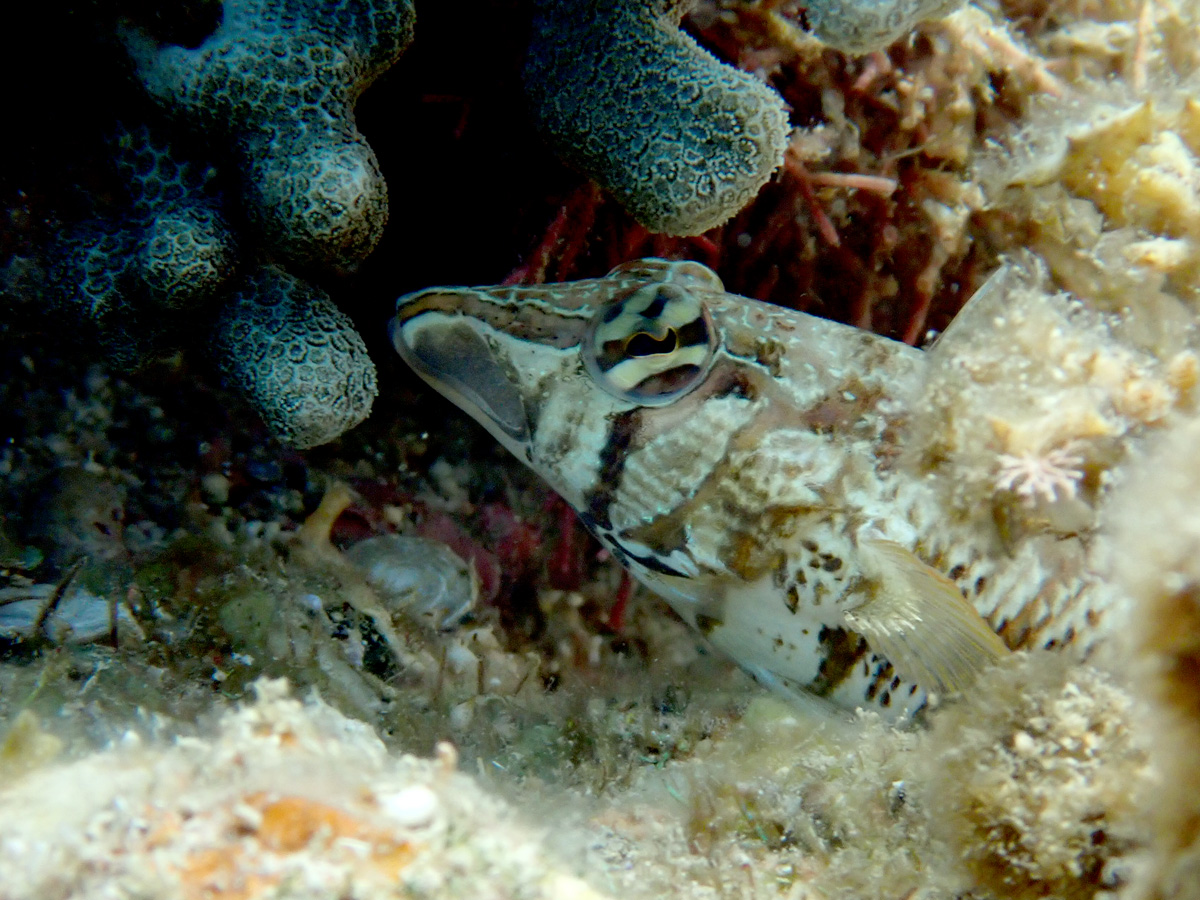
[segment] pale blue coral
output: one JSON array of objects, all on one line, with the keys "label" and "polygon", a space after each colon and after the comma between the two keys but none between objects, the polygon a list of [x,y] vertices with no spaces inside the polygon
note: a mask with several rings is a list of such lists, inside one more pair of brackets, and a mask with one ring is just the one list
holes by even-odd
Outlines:
[{"label": "pale blue coral", "polygon": [[677,27],[686,4],[672,0],[541,0],[537,4],[525,70],[525,81],[534,119],[559,156],[597,181],[649,230],[680,235],[698,234],[727,220],[748,203],[782,162],[790,128],[782,98],[758,78],[721,63]]},{"label": "pale blue coral", "polygon": [[242,197],[247,216],[271,251],[290,261],[336,269],[350,267],[365,258],[378,243],[388,216],[387,189],[375,153],[355,125],[354,105],[362,91],[398,59],[412,38],[415,15],[410,0],[226,0],[222,24],[199,47],[160,46],[138,30],[126,29],[125,38],[145,90],[170,116],[221,144],[242,176]]},{"label": "pale blue coral", "polygon": [[251,272],[222,310],[213,332],[212,355],[229,382],[255,407],[271,430],[286,442],[301,449],[325,443],[367,418],[377,392],[376,373],[365,346],[349,318],[336,307],[325,292],[273,266],[262,266]]},{"label": "pale blue coral", "polygon": [[134,369],[153,351],[169,343],[170,332],[180,319],[216,305],[220,291],[235,272],[238,254],[234,238],[215,195],[207,189],[208,167],[180,159],[163,137],[141,126],[120,131],[112,140],[114,163],[128,194],[124,208],[113,215],[99,216],[64,229],[48,247],[44,298],[49,307],[85,324],[88,341],[119,368]]}]

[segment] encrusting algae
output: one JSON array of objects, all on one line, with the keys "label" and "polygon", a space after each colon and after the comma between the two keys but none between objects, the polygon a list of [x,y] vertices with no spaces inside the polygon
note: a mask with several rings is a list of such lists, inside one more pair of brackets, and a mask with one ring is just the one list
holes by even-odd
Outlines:
[{"label": "encrusting algae", "polygon": [[170,746],[147,746],[132,735],[112,748],[77,761],[51,764],[0,790],[0,809],[9,825],[0,852],[0,881],[7,899],[100,898],[117,894],[202,900],[251,900],[255,898],[366,898],[514,896],[587,900],[601,896],[543,854],[534,832],[517,823],[510,811],[457,771],[455,750],[443,744],[434,760],[390,755],[370,730],[315,699],[304,703],[289,697],[285,683],[265,680],[256,683],[257,700],[216,719],[211,735],[181,738]]},{"label": "encrusting algae", "polygon": [[688,760],[661,771],[643,770],[626,796],[612,798],[591,822],[598,852],[632,867],[617,884],[632,894],[650,896],[689,881],[699,896],[750,889],[752,895],[838,898],[885,897],[1083,897],[1127,889],[1147,844],[1139,801],[1157,778],[1146,737],[1131,711],[1135,699],[1103,673],[1043,654],[1019,654],[982,676],[969,700],[945,710],[927,733],[898,731],[868,713],[848,725],[814,721],[774,698],[756,698],[739,722]]},{"label": "encrusting algae", "polygon": [[1147,793],[1138,817],[1153,837],[1135,878],[1131,898],[1192,900],[1200,895],[1200,709],[1200,523],[1195,519],[1200,486],[1195,459],[1200,422],[1194,418],[1178,423],[1141,456],[1114,498],[1107,523],[1113,579],[1136,600],[1138,612],[1131,620],[1124,651],[1134,686],[1143,700],[1136,721],[1154,746],[1159,782]]}]

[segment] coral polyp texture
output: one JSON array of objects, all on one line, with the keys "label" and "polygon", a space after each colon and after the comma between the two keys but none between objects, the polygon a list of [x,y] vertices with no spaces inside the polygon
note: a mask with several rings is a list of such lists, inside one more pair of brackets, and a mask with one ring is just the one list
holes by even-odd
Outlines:
[{"label": "coral polyp texture", "polygon": [[415,16],[409,0],[227,0],[221,25],[199,47],[159,46],[141,32],[126,30],[126,41],[145,89],[172,117],[224,144],[243,180],[243,200],[248,217],[271,249],[290,261],[336,269],[349,267],[366,257],[379,241],[388,215],[387,189],[375,153],[355,125],[354,105],[361,92],[398,59],[411,40]]},{"label": "coral polyp texture", "polygon": [[50,309],[86,326],[77,330],[119,370],[134,370],[155,356],[180,347],[200,347],[188,331],[214,334],[210,350],[224,373],[281,439],[300,448],[328,442],[367,417],[376,392],[376,374],[363,342],[350,321],[323,292],[275,267],[261,267],[244,278],[234,278],[240,251],[215,193],[210,190],[211,168],[178,157],[177,149],[146,127],[122,131],[112,140],[115,168],[126,188],[126,210],[119,215],[92,219],[68,229],[47,248],[44,295]]},{"label": "coral polyp texture", "polygon": [[186,311],[206,303],[217,293],[232,272],[237,257],[233,236],[215,199],[205,190],[212,170],[196,162],[175,159],[171,147],[142,125],[118,137],[115,159],[118,172],[130,191],[134,213],[147,219],[139,243],[136,261],[150,300],[163,311]]},{"label": "coral polyp texture", "polygon": [[251,274],[223,308],[214,329],[212,351],[218,365],[232,385],[249,400],[275,434],[295,447],[306,448],[327,442],[367,417],[377,392],[376,374],[363,342],[349,318],[334,305],[326,293],[274,266],[263,266]]},{"label": "coral polyp texture", "polygon": [[238,256],[233,236],[216,199],[207,189],[208,167],[177,158],[168,142],[142,126],[122,132],[112,140],[115,166],[127,189],[128,208],[116,216],[98,217],[66,229],[47,247],[46,298],[50,307],[86,324],[88,339],[119,369],[135,369],[150,351],[161,349],[182,318],[213,304],[217,293],[233,274]]},{"label": "coral polyp texture", "polygon": [[594,179],[648,230],[678,235],[695,235],[723,223],[745,206],[781,164],[788,137],[787,113],[781,97],[755,77],[722,64],[677,27],[688,3],[672,0],[538,0],[524,77],[535,121],[560,157]]}]

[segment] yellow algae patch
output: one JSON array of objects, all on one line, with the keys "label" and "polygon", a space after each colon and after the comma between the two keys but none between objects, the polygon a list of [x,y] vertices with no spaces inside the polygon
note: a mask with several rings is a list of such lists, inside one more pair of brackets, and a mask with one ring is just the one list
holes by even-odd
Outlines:
[{"label": "yellow algae patch", "polygon": [[1076,195],[1092,200],[1117,227],[1130,225],[1174,238],[1200,237],[1200,162],[1197,158],[1197,132],[1195,102],[1191,101],[1175,108],[1145,101],[1080,128],[1068,135],[1069,149],[1061,176],[1064,184]]},{"label": "yellow algae patch", "polygon": [[[222,832],[227,846],[202,848],[187,854],[176,870],[187,900],[250,900],[276,889],[291,869],[310,864],[304,857],[326,857],[327,864],[341,861],[358,867],[357,878],[371,877],[379,884],[394,883],[419,852],[413,843],[369,822],[360,814],[300,796],[277,797],[261,792],[211,811],[215,818],[227,822]],[[173,828],[160,831],[155,843],[167,847],[169,837],[179,836],[181,823],[176,821]]]},{"label": "yellow algae patch", "polygon": [[51,761],[63,750],[63,744],[61,740],[43,729],[42,724],[30,710],[22,710],[15,718],[0,744],[0,777],[10,778]]},{"label": "yellow algae patch", "polygon": [[1198,900],[1200,896],[1200,704],[1200,500],[1200,477],[1195,460],[1196,441],[1200,438],[1200,418],[1181,421],[1161,437],[1131,469],[1112,502],[1106,535],[1113,545],[1113,579],[1135,601],[1124,633],[1127,668],[1135,687],[1147,702],[1140,716],[1159,771],[1154,788],[1141,804],[1141,816],[1152,837],[1150,850],[1136,874],[1129,896],[1135,900]]}]

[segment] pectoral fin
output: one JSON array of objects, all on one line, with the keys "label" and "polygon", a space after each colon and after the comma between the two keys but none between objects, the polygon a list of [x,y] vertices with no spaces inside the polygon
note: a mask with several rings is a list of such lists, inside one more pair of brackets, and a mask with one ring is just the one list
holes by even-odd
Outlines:
[{"label": "pectoral fin", "polygon": [[958,692],[969,686],[979,672],[1010,652],[974,607],[964,598],[954,583],[897,543],[881,538],[866,538],[859,541],[862,565],[879,582],[875,597],[846,614],[847,625],[864,636],[874,648],[887,657],[899,675],[937,693]]}]

